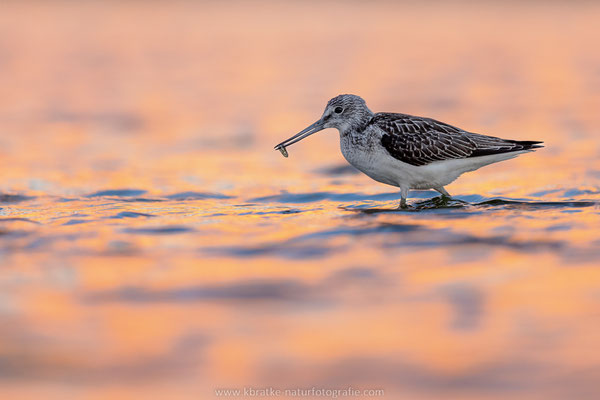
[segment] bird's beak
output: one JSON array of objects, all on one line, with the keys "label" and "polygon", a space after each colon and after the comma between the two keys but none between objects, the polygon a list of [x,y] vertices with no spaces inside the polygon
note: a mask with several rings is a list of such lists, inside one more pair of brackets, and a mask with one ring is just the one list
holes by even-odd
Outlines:
[{"label": "bird's beak", "polygon": [[325,122],[321,119],[306,128],[295,135],[284,141],[275,146],[275,150],[279,150],[286,147],[291,145],[311,135],[324,129]]}]

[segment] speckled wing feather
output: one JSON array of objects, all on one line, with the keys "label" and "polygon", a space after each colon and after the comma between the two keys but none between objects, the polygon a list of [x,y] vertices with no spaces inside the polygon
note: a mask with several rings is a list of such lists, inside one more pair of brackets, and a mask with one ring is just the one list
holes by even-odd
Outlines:
[{"label": "speckled wing feather", "polygon": [[391,156],[406,163],[416,166],[426,165],[432,162],[453,159],[458,159],[540,148],[538,141],[520,141],[510,140],[468,132],[453,126],[432,119],[394,113],[377,113],[370,122],[384,131],[381,139],[381,143]]}]

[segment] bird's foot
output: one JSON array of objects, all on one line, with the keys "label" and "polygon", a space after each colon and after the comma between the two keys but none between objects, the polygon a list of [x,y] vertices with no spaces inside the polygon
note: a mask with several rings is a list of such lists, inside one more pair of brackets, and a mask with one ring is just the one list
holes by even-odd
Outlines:
[{"label": "bird's foot", "polygon": [[442,198],[446,198],[451,199],[451,195],[445,190],[446,189],[442,187],[438,187],[434,189],[442,195]]},{"label": "bird's foot", "polygon": [[448,205],[448,203],[452,201],[452,197],[448,195],[442,195],[434,199],[436,203],[437,203],[444,206],[447,205]]}]

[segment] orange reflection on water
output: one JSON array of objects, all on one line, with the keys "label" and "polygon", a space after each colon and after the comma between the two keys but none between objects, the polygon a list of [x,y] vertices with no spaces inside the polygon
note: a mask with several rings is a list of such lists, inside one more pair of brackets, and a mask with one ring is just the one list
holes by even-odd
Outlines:
[{"label": "orange reflection on water", "polygon": [[[596,27],[600,9],[596,4],[340,3],[265,2],[253,3],[23,2],[6,3],[0,18],[0,169],[4,172],[0,187],[0,391],[2,398],[215,398],[215,388],[271,387],[286,388],[384,388],[388,398],[435,399],[533,399],[596,398],[600,333],[596,319],[600,297],[599,246],[600,163],[596,127],[600,125],[600,57],[592,50],[600,38]],[[399,204],[396,192],[344,167],[336,131],[326,131],[290,148],[287,160],[271,147],[318,119],[329,97],[346,92],[361,94],[374,111],[396,111],[429,116],[477,132],[523,140],[545,140],[547,148],[464,176],[447,188],[460,201],[455,208],[435,208],[430,192],[414,192],[411,201],[420,212],[389,212]]]}]

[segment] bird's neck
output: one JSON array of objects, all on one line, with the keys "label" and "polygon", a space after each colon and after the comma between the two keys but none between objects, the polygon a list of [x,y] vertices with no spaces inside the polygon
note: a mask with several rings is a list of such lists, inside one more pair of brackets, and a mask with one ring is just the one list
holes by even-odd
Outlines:
[{"label": "bird's neck", "polygon": [[358,115],[351,119],[345,121],[337,127],[342,137],[351,134],[361,132],[365,129],[371,120],[374,114],[369,110],[365,110],[365,112]]}]

